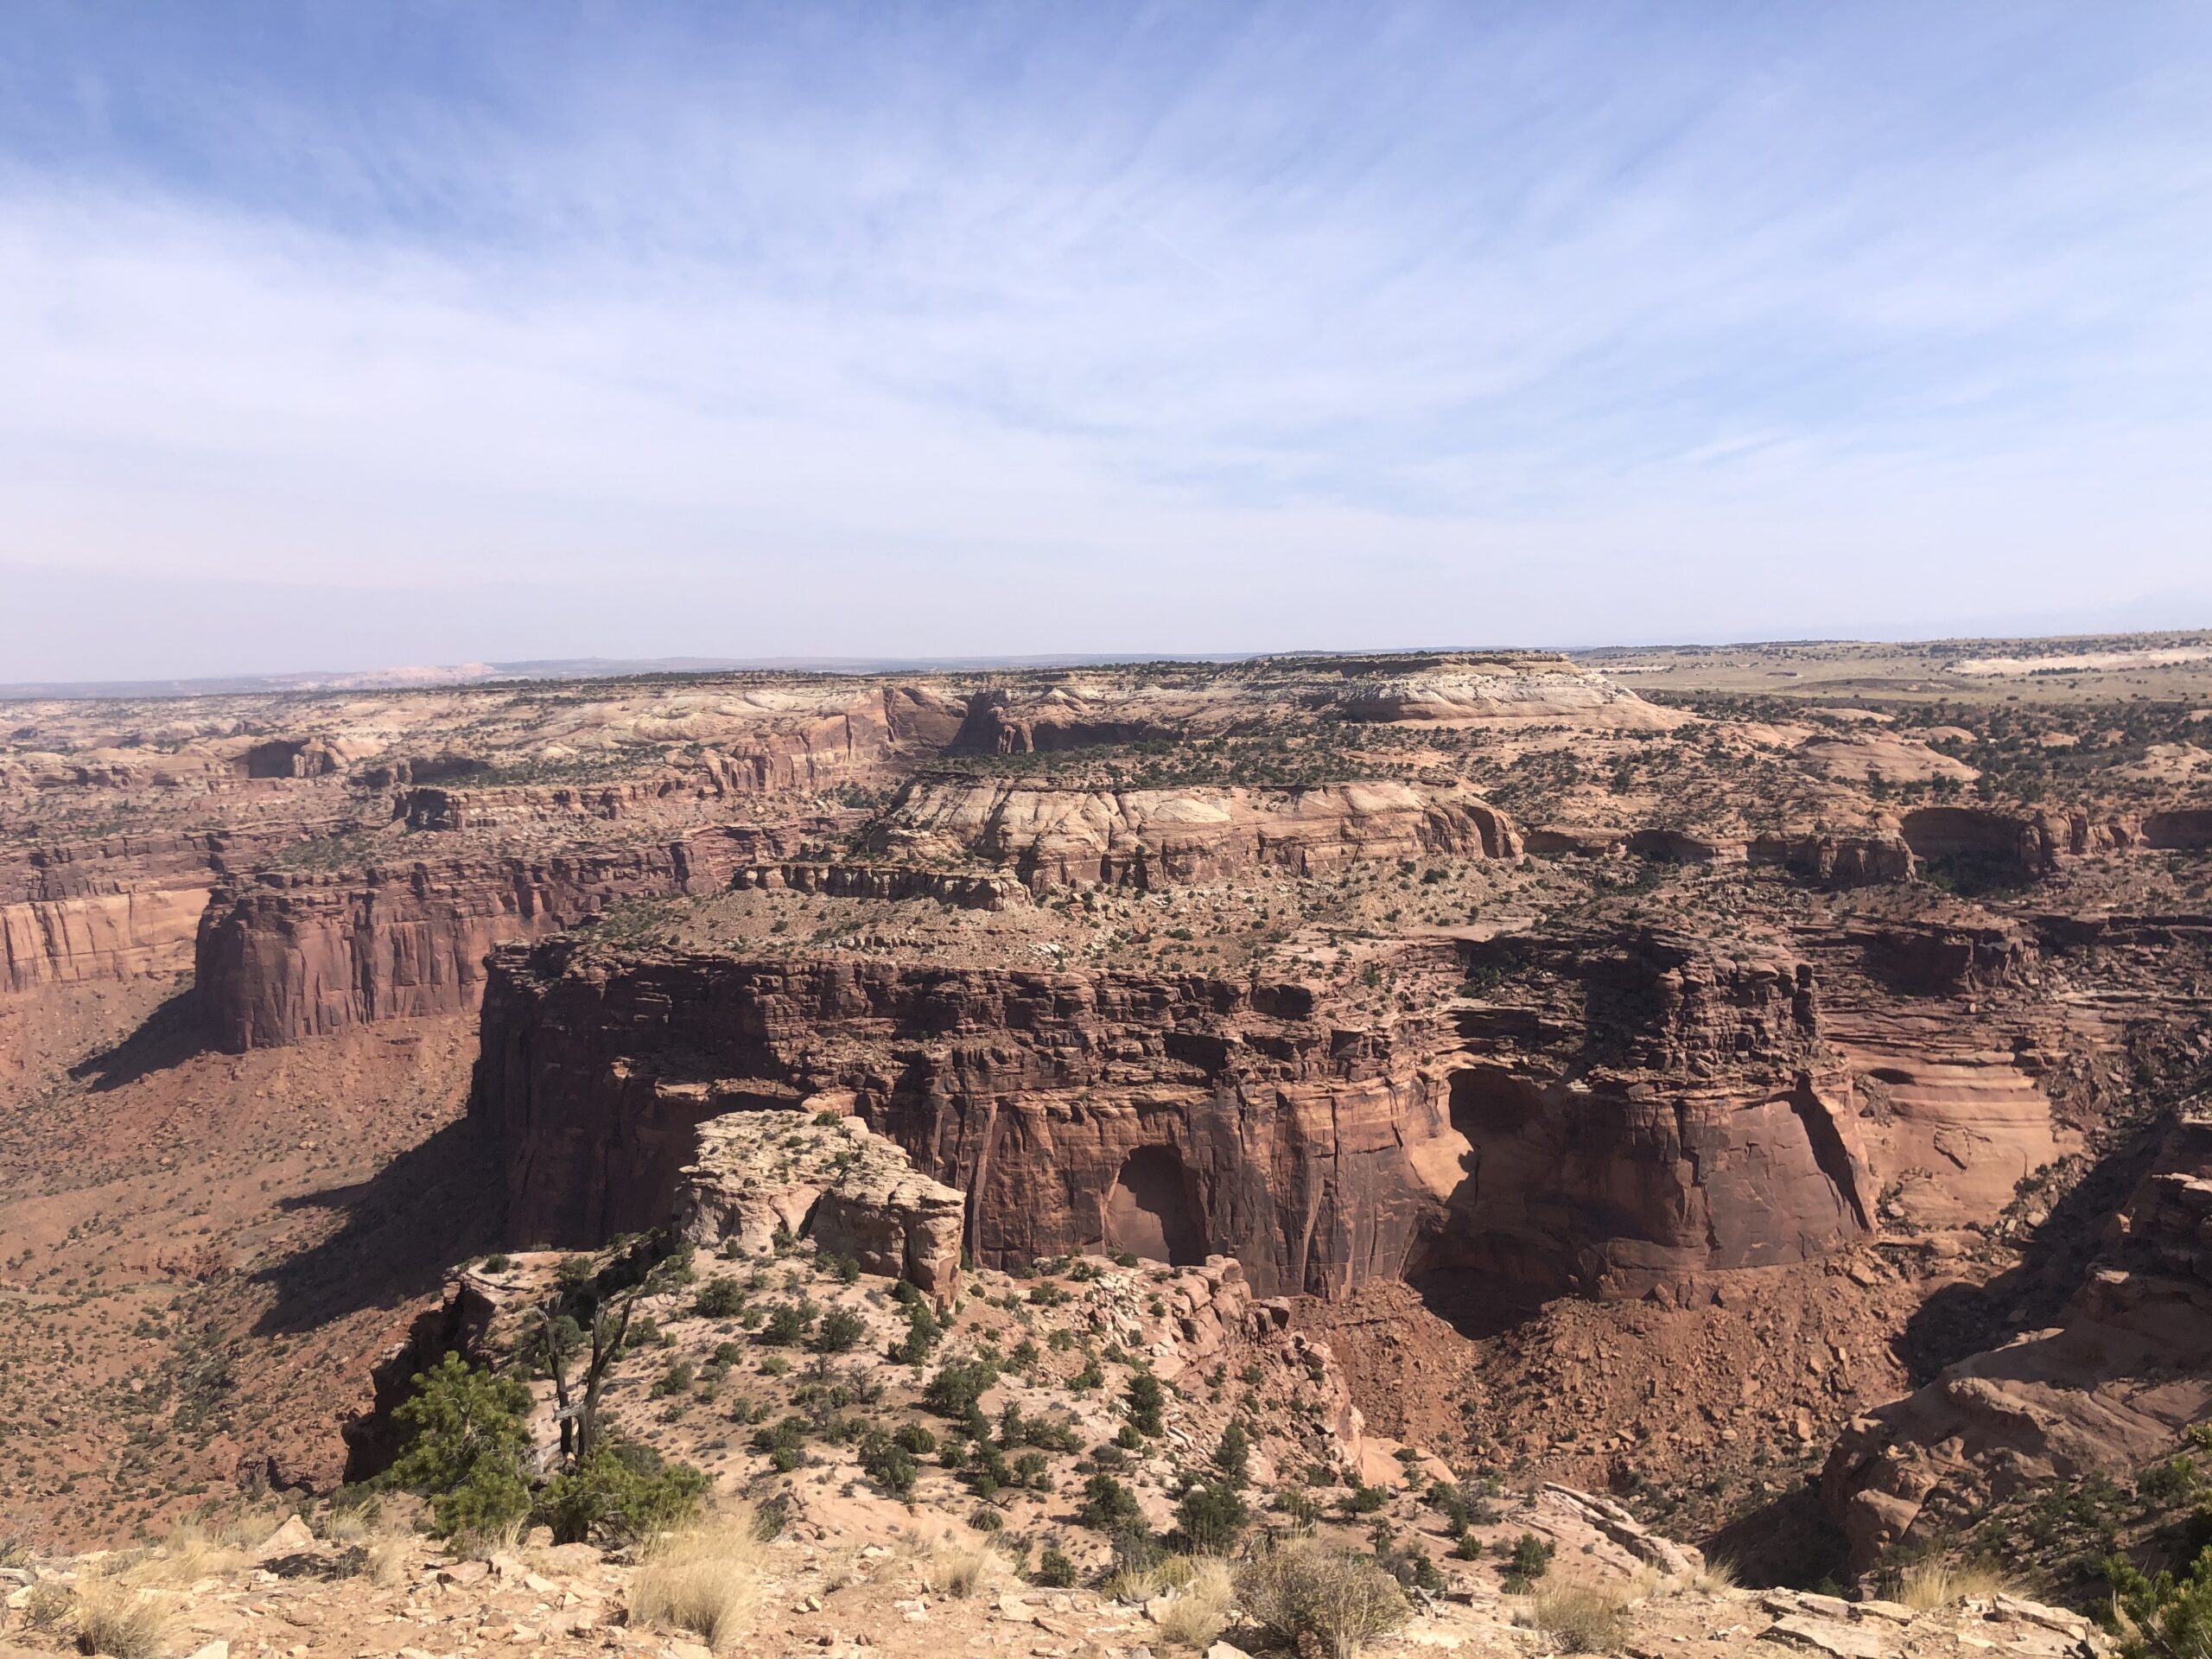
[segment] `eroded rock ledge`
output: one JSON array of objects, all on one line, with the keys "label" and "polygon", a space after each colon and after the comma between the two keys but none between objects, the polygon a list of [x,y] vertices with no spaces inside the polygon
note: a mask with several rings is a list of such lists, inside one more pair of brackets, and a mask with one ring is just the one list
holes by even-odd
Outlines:
[{"label": "eroded rock ledge", "polygon": [[798,1111],[748,1110],[709,1119],[699,1125],[697,1161],[682,1170],[674,1205],[676,1226],[694,1243],[715,1247],[733,1240],[749,1255],[766,1251],[779,1234],[811,1236],[824,1254],[852,1257],[864,1272],[905,1279],[940,1303],[950,1303],[958,1288],[964,1206],[962,1193],[920,1173],[898,1146],[873,1134],[864,1122],[804,1103]]},{"label": "eroded rock ledge", "polygon": [[2181,1430],[2212,1413],[2212,1115],[2183,1117],[2165,1137],[2154,1169],[2113,1223],[2107,1254],[2066,1307],[2059,1325],[1951,1365],[1925,1388],[1853,1421],[1833,1451],[1821,1474],[1821,1492],[1862,1566],[1897,1543],[1954,1525],[2029,1484],[2097,1473],[2121,1477],[2171,1450]]},{"label": "eroded rock ledge", "polygon": [[[1178,1264],[1234,1255],[1261,1294],[1340,1295],[1370,1278],[1412,1276],[1484,1300],[1525,1305],[1564,1293],[1635,1297],[1719,1269],[1805,1261],[1864,1239],[1873,1185],[1853,1120],[1848,1069],[1822,1038],[1811,969],[1786,957],[1732,959],[1683,938],[1560,935],[1487,949],[1435,939],[1394,957],[1403,1000],[1384,1013],[1333,1005],[1325,988],[1299,981],[935,966],[831,955],[753,957],[658,950],[618,959],[567,939],[493,953],[473,1105],[503,1147],[515,1242],[581,1245],[676,1221],[711,1125],[760,1107],[854,1114],[966,1202],[964,1244],[979,1263],[1007,1266],[1081,1250],[1120,1249]],[[1471,971],[1497,982],[1480,997],[1459,994]]]}]

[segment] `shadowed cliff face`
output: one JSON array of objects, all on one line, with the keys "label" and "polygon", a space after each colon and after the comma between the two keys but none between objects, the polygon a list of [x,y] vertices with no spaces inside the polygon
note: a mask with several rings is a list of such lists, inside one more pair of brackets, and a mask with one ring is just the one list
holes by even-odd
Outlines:
[{"label": "shadowed cliff face", "polygon": [[288,1044],[380,1020],[474,1010],[483,992],[485,955],[496,944],[543,937],[624,899],[676,895],[727,880],[732,855],[726,837],[709,836],[627,849],[551,856],[464,859],[329,876],[265,871],[254,882],[216,890],[199,923],[195,956],[204,1024],[215,1044],[233,1052]]},{"label": "shadowed cliff face", "polygon": [[1455,995],[1465,968],[1458,949],[1439,943],[1401,960],[1414,988],[1402,1017],[1354,1026],[1303,983],[925,967],[871,961],[670,955],[610,963],[563,940],[493,954],[474,1105],[504,1147],[512,1229],[523,1243],[580,1244],[665,1223],[702,1120],[766,1104],[856,1111],[967,1199],[967,1248],[988,1266],[1106,1247],[1175,1262],[1233,1254],[1263,1294],[1340,1294],[1373,1278],[1415,1275],[1440,1299],[1524,1304],[1569,1291],[1626,1297],[1713,1269],[1805,1260],[1866,1235],[1868,1181],[1805,976],[1792,964],[1717,965],[1681,942],[1648,938],[1605,950],[1564,938],[1522,948],[1515,1007]]}]

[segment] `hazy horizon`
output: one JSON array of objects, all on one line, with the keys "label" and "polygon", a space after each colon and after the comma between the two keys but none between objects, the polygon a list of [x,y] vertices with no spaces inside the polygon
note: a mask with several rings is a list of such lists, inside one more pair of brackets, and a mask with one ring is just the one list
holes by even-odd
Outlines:
[{"label": "hazy horizon", "polygon": [[376,6],[344,9],[35,3],[17,9],[0,84],[0,683],[139,681],[545,658],[1138,657],[1373,649],[1435,637],[1520,646],[2043,634],[2212,626],[2212,14],[2191,6],[1698,10],[1267,6],[1097,10]]}]

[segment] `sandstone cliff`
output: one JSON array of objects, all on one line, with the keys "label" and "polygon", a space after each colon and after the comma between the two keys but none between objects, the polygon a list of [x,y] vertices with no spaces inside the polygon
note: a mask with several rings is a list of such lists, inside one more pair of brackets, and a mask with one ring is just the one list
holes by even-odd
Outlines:
[{"label": "sandstone cliff", "polygon": [[1871,1196],[1840,1059],[1821,1042],[1809,970],[1784,960],[1738,967],[1678,940],[1653,938],[1623,944],[1578,938],[1516,945],[1513,960],[1485,966],[1516,987],[1516,1001],[1452,1000],[1463,965],[1452,946],[1402,963],[1427,988],[1419,1009],[1383,1023],[1335,1014],[1303,982],[925,967],[861,959],[664,954],[613,962],[563,939],[493,956],[474,1103],[505,1147],[512,1232],[522,1243],[588,1243],[671,1221],[706,1121],[751,1107],[832,1099],[903,1146],[920,1168],[966,1197],[969,1249],[991,1265],[1107,1247],[1175,1262],[1234,1254],[1263,1294],[1337,1294],[1373,1277],[1415,1274],[1467,1299],[1516,1306],[1566,1291],[1632,1296],[1714,1269],[1801,1260],[1862,1238]]},{"label": "sandstone cliff", "polygon": [[545,936],[625,899],[666,896],[719,886],[727,877],[728,839],[708,836],[636,848],[535,858],[493,856],[334,874],[269,870],[214,892],[199,926],[194,959],[204,1025],[217,1045],[234,1051],[293,1042],[381,1019],[470,1010],[481,997],[484,955],[498,944]]},{"label": "sandstone cliff", "polygon": [[918,862],[985,861],[1008,867],[1034,890],[1089,883],[1144,887],[1214,880],[1254,867],[1315,876],[1357,861],[1437,855],[1510,859],[1521,855],[1521,838],[1509,819],[1470,792],[1387,782],[1347,784],[1280,790],[1205,787],[1125,790],[1037,787],[1016,783],[924,779],[906,786],[869,836],[877,852]]},{"label": "sandstone cliff", "polygon": [[2212,1118],[2184,1117],[2168,1136],[2155,1168],[2112,1226],[2109,1251],[2066,1308],[2060,1324],[1950,1366],[1924,1389],[1853,1421],[1834,1447],[1821,1474],[1821,1494],[1863,1565],[1895,1543],[1943,1529],[2029,1484],[2094,1473],[2124,1475],[2173,1451],[2182,1428],[2212,1416]]},{"label": "sandstone cliff", "polygon": [[252,830],[124,836],[25,846],[0,860],[0,992],[22,991],[41,985],[135,978],[142,975],[180,973],[191,968],[196,930],[211,888],[230,870],[271,850],[301,832],[288,826]]}]

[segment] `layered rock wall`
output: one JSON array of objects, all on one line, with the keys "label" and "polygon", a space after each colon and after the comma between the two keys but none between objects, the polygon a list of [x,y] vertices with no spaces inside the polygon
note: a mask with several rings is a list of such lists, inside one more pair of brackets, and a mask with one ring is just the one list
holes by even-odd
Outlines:
[{"label": "layered rock wall", "polygon": [[1471,793],[1382,781],[1278,790],[1202,787],[1177,790],[1046,788],[1014,783],[925,779],[908,785],[870,835],[873,850],[917,862],[983,861],[1008,868],[1035,891],[1087,884],[1147,887],[1213,880],[1255,867],[1314,876],[1359,861],[1435,855],[1516,859],[1522,853],[1520,836],[1510,819]]},{"label": "layered rock wall", "polygon": [[192,968],[197,927],[211,890],[229,869],[270,851],[302,832],[285,826],[253,831],[130,836],[21,848],[0,861],[0,992],[16,992],[47,985],[131,979],[143,975],[179,973]]},{"label": "layered rock wall", "polygon": [[1420,1008],[1385,1025],[1338,1018],[1306,983],[899,965],[864,959],[654,955],[617,963],[556,940],[493,956],[474,1103],[505,1147],[511,1223],[524,1243],[585,1243],[669,1221],[709,1121],[753,1107],[811,1103],[858,1114],[967,1201],[967,1248],[994,1266],[1103,1247],[1185,1263],[1233,1254],[1264,1294],[1338,1294],[1377,1274],[1464,1281],[1469,1294],[1519,1304],[1568,1290],[1628,1296],[1719,1268],[1803,1260],[1863,1237],[1870,1187],[1808,978],[1793,964],[1721,965],[1686,945],[1648,939],[1610,952],[1562,940],[1551,948],[1557,1003],[1469,1007],[1451,998],[1464,966],[1449,947],[1402,964]]},{"label": "layered rock wall", "polygon": [[498,944],[545,936],[623,899],[705,891],[728,880],[728,843],[708,836],[652,846],[544,857],[480,857],[338,874],[270,871],[214,892],[200,923],[194,955],[203,1022],[214,1042],[232,1051],[287,1044],[383,1019],[471,1011],[482,995],[484,956]]},{"label": "layered rock wall", "polygon": [[2212,1417],[2212,1119],[2185,1118],[2169,1134],[2154,1169],[2113,1224],[2107,1254],[2066,1307],[2059,1325],[1951,1365],[1923,1389],[1853,1421],[1833,1450],[1821,1476],[1821,1495],[1864,1567],[1895,1544],[1957,1527],[1987,1504],[2031,1484],[2094,1474],[2121,1477],[2175,1450],[2182,1429]]},{"label": "layered rock wall", "polygon": [[192,968],[197,928],[211,889],[197,886],[0,906],[0,991],[20,991],[46,984],[126,980],[147,975],[179,973]]}]

